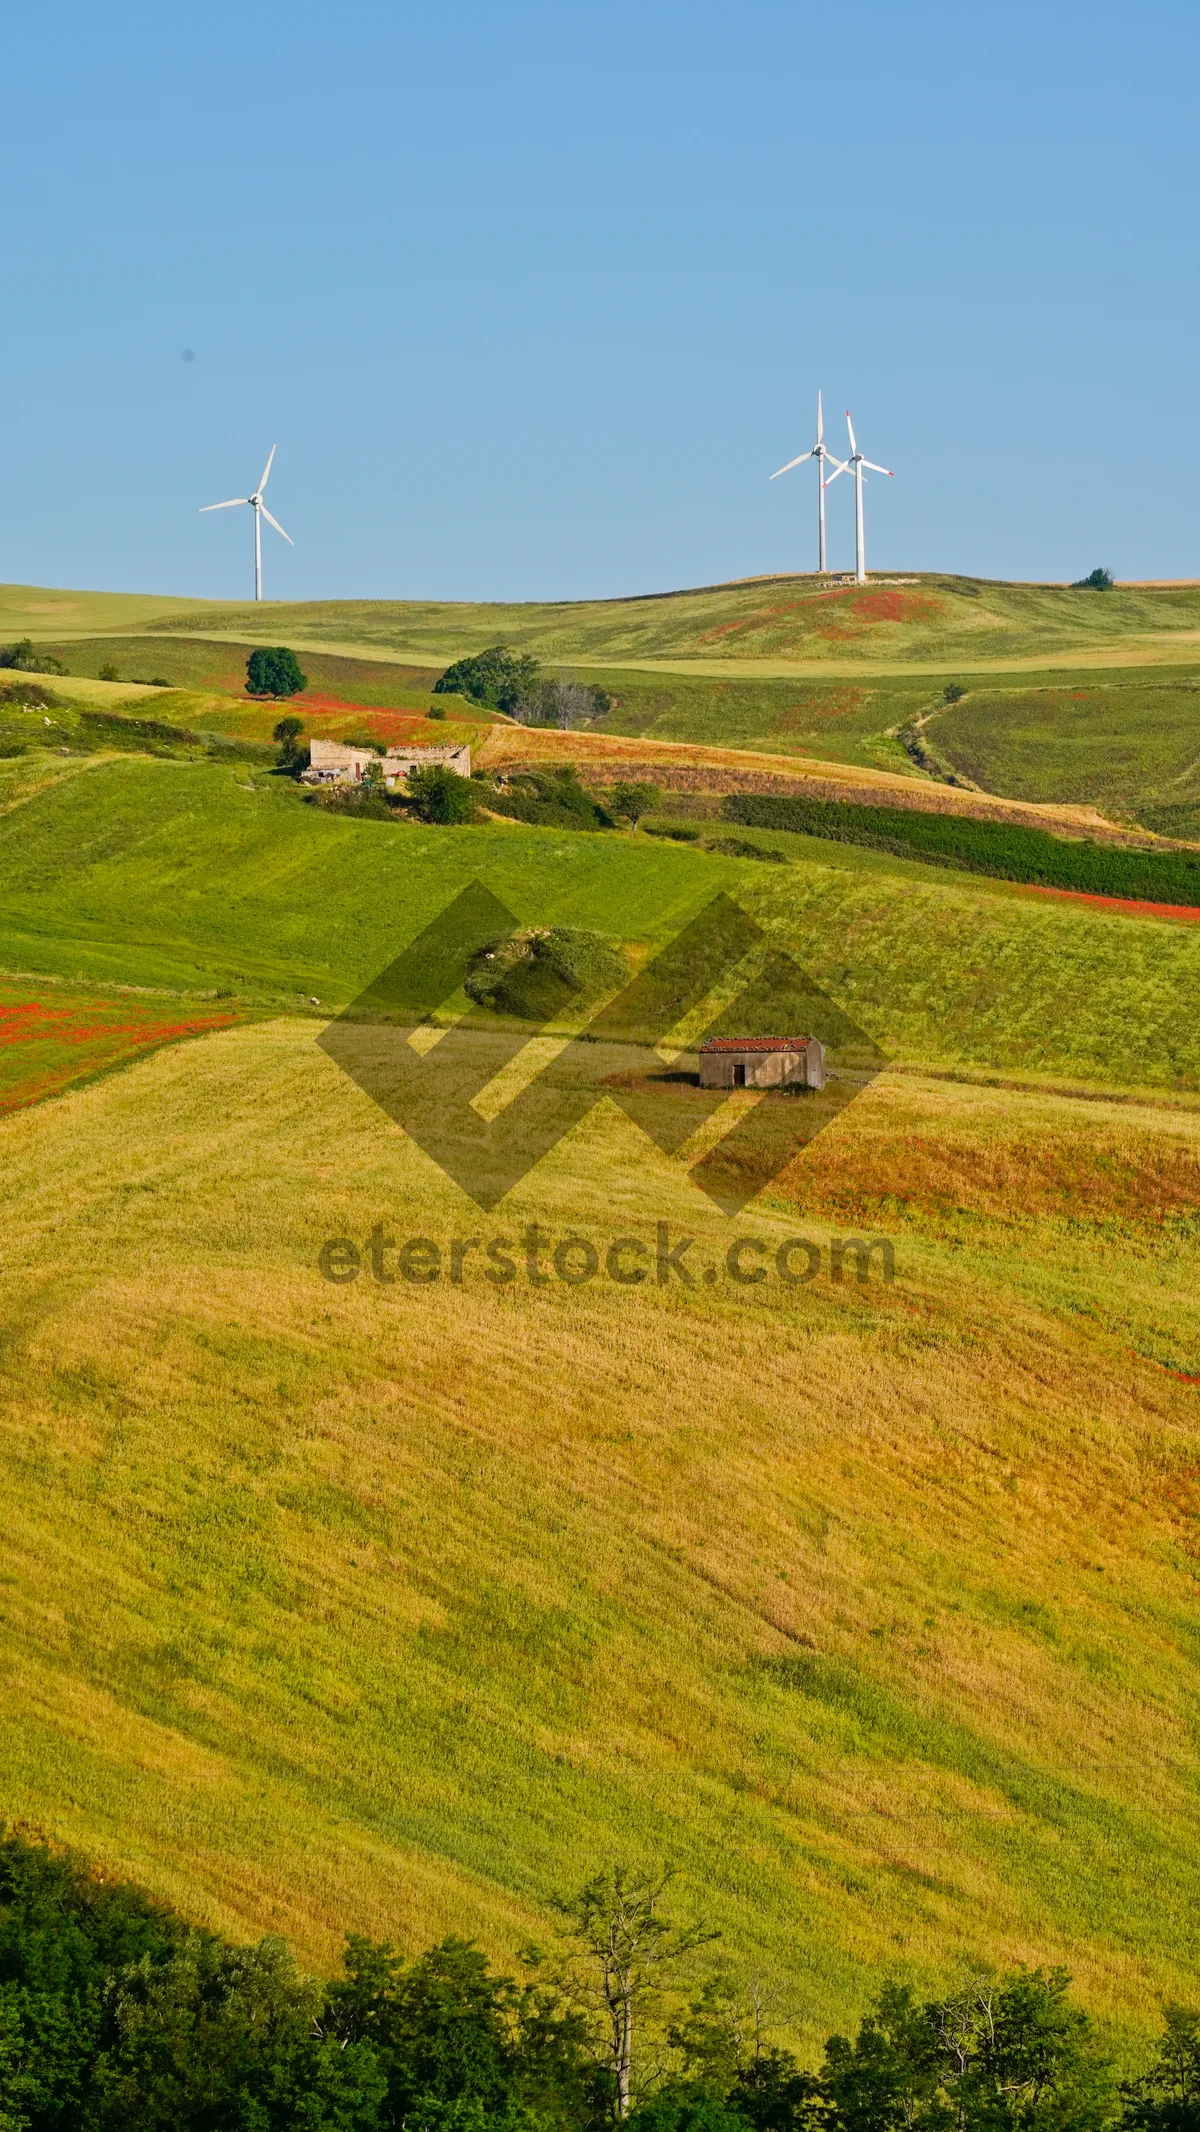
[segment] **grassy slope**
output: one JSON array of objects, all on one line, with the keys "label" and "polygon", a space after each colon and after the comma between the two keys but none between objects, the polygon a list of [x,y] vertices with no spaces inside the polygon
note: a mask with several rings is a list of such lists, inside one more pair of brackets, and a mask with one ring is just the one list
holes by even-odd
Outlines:
[{"label": "grassy slope", "polygon": [[1200,824],[1200,678],[1192,672],[1166,678],[1161,672],[1107,677],[1076,675],[1038,687],[973,687],[961,702],[939,713],[926,730],[937,748],[954,766],[984,788],[1035,801],[1064,800],[1091,802],[1111,814],[1132,814],[1169,834],[1196,834],[1192,823]]},{"label": "grassy slope", "polygon": [[[313,1266],[326,1234],[479,1235],[480,1217],[320,1054],[310,1025],[282,1022],[217,1036],[2,1124],[4,1571],[0,1592],[4,1805],[238,1933],[282,1926],[324,1961],[349,1923],[417,1942],[445,1929],[477,1932],[502,1953],[545,1925],[547,1899],[607,1855],[676,1860],[713,1908],[735,1965],[779,1979],[810,2036],[846,2019],[884,1972],[948,1975],[959,1960],[1066,1960],[1099,2010],[1145,2021],[1157,1995],[1185,1993],[1197,1952],[1194,1481],[1198,1394],[1131,1349],[1200,1369],[1195,1208],[1200,1118],[903,1081],[881,1084],[740,1228],[763,1237],[882,1226],[897,1239],[896,1286],[671,1290],[328,1287]],[[532,1219],[604,1238],[666,1218],[721,1252],[729,1230],[626,1126],[598,1113],[482,1232]]]},{"label": "grassy slope", "polygon": [[910,866],[882,872],[850,847],[830,848],[827,864],[767,868],[642,837],[591,836],[498,825],[451,831],[349,821],[308,807],[290,782],[243,767],[124,758],[73,775],[0,819],[0,967],[108,982],[212,988],[270,1002],[314,996],[328,1006],[348,999],[475,874],[499,894],[522,922],[585,924],[631,941],[663,940],[720,888],[732,888],[895,1057],[949,1063],[1016,1064],[1100,1081],[1195,1086],[1200,1076],[1200,1036],[1190,1002],[1200,975],[1200,934],[1188,926],[1107,918],[1056,904],[1031,904],[976,881]]}]

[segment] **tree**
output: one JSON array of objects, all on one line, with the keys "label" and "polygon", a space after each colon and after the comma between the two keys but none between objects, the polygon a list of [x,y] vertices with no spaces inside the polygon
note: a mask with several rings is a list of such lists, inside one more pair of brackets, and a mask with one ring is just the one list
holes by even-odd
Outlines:
[{"label": "tree", "polygon": [[1064,1970],[1021,1970],[997,1981],[977,1977],[943,2000],[919,2003],[910,1986],[887,1985],[864,2020],[853,2043],[838,2035],[829,2040],[820,2080],[837,2132],[950,2132],[1099,2132],[1113,2120],[1113,2095],[1107,2063],[1095,2047],[1087,2015],[1068,2001],[1069,1977]]},{"label": "tree", "polygon": [[524,722],[549,726],[562,730],[571,730],[593,724],[596,719],[605,715],[611,707],[612,699],[604,690],[567,679],[548,679],[540,682],[534,690],[521,696],[516,708]]},{"label": "tree", "polygon": [[662,1899],[674,1876],[669,1872],[641,1876],[620,1865],[603,1869],[573,1897],[557,1904],[575,1945],[561,1972],[565,1994],[593,2018],[599,2053],[613,2075],[617,2116],[621,2121],[629,2117],[632,2101],[641,2083],[641,2060],[635,2056],[635,2038],[640,2051],[641,2028],[661,2012],[664,1995],[679,1984],[681,1972],[694,1952],[720,1935],[701,1923],[677,1927],[662,1913]]},{"label": "tree", "polygon": [[407,790],[409,802],[419,819],[429,823],[447,825],[469,822],[474,818],[476,810],[476,795],[470,780],[459,776],[444,765],[417,766],[408,773]]},{"label": "tree", "polygon": [[295,714],[288,714],[277,721],[273,729],[273,738],[279,748],[278,763],[280,768],[295,773],[308,766],[309,749],[302,745],[300,739],[303,729],[303,721]]},{"label": "tree", "polygon": [[247,661],[247,692],[254,696],[279,698],[292,696],[304,690],[308,684],[294,653],[286,647],[256,647]]},{"label": "tree", "polygon": [[661,804],[661,791],[657,785],[647,782],[618,781],[613,786],[608,796],[609,809],[613,814],[636,823],[644,815],[656,809]]},{"label": "tree", "polygon": [[1074,581],[1071,589],[1090,589],[1100,591],[1114,589],[1115,581],[1110,570],[1105,567],[1098,567],[1080,580]]},{"label": "tree", "polygon": [[1122,2085],[1123,2125],[1135,2132],[1200,2132],[1200,2014],[1174,2003],[1164,2008],[1164,2032],[1158,2046],[1155,2062],[1145,2074]]},{"label": "tree", "polygon": [[964,686],[955,682],[950,682],[944,688],[942,694],[943,702],[948,705],[956,704],[964,698],[967,692]]},{"label": "tree", "polygon": [[500,711],[510,716],[516,715],[522,700],[533,693],[539,674],[538,662],[529,655],[514,653],[502,644],[497,644],[460,660],[445,671],[434,685],[433,694],[457,694],[486,708]]}]

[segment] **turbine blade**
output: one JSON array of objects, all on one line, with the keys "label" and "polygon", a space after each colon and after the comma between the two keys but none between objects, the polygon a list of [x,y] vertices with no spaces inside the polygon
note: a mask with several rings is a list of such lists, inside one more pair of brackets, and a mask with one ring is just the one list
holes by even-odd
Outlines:
[{"label": "turbine blade", "polygon": [[768,478],[772,480],[789,471],[809,458],[815,456],[814,450],[810,450],[800,455],[795,459],[779,469]]},{"label": "turbine blade", "polygon": [[260,494],[265,489],[277,447],[273,445],[256,493]]},{"label": "turbine blade", "polygon": [[209,506],[199,507],[201,512],[232,507],[249,503],[251,499],[234,498]]},{"label": "turbine blade", "polygon": [[822,484],[823,488],[828,488],[841,474],[848,471],[848,462],[836,462],[836,471],[825,480]]},{"label": "turbine blade", "polygon": [[852,453],[857,454],[857,447],[850,414],[849,410],[846,410],[846,416],[849,434],[852,449]]},{"label": "turbine blade", "polygon": [[823,440],[823,422],[822,399],[821,393],[819,389],[818,396],[817,421],[817,443],[819,447]]},{"label": "turbine blade", "polygon": [[892,470],[885,469],[873,462],[869,462],[864,459],[862,464],[872,470],[889,476],[891,478],[895,478]]},{"label": "turbine blade", "polygon": [[291,546],[295,544],[264,504],[260,504],[261,513],[275,529],[286,539]]}]

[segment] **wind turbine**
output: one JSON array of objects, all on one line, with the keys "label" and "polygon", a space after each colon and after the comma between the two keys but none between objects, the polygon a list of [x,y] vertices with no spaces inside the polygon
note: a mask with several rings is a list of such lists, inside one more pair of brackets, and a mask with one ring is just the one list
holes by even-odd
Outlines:
[{"label": "wind turbine", "polygon": [[816,431],[816,442],[813,448],[776,471],[769,479],[773,480],[811,458],[817,460],[819,477],[818,492],[818,572],[826,573],[826,524],[824,491],[827,484],[824,477],[824,463],[833,458],[823,443],[823,419],[821,395],[818,391]]},{"label": "wind turbine", "polygon": [[273,445],[257,489],[248,497],[229,499],[211,506],[200,507],[201,512],[247,505],[254,510],[255,601],[262,601],[261,520],[264,516],[290,545],[295,545],[264,504],[263,496],[277,447]]},{"label": "wind turbine", "polygon": [[865,460],[864,455],[858,450],[849,411],[846,415],[852,455],[847,462],[836,462],[836,469],[825,486],[829,485],[842,473],[853,469],[856,488],[856,581],[861,584],[866,583],[863,492],[863,468],[894,478],[892,471]]}]

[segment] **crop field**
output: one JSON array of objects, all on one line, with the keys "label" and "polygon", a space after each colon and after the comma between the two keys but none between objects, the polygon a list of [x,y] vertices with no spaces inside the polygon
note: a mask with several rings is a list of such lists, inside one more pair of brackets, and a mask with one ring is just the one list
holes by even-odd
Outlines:
[{"label": "crop field", "polygon": [[[0,1620],[6,1808],[238,1936],[285,1929],[313,1963],[331,1963],[346,1920],[414,1947],[447,1930],[474,1933],[506,1960],[594,1859],[673,1860],[710,1907],[736,1968],[785,1984],[801,2041],[845,2020],[885,1974],[951,1977],[964,1960],[1066,1961],[1088,2002],[1121,2026],[1186,1989],[1196,1958],[1197,1751],[1192,1715],[1196,1401],[1199,1113],[885,1077],[731,1229],[619,1116],[599,1110],[488,1220],[316,1048],[312,1023],[284,1020],[231,1030],[3,1122],[5,1587]],[[316,1269],[322,1238],[364,1238],[381,1218],[388,1236],[573,1235],[692,1235],[698,1256],[721,1263],[731,1236],[811,1238],[821,1266],[811,1285],[489,1286],[486,1280],[329,1284]],[[849,1227],[893,1240],[895,1280],[833,1280],[828,1237]]]},{"label": "crop field", "polygon": [[227,1026],[238,1018],[234,1012],[216,1007],[81,994],[0,980],[0,1116],[41,1100],[116,1067],[123,1066],[150,1050]]},{"label": "crop field", "polygon": [[[246,765],[130,757],[98,762],[0,817],[0,967],[96,982],[222,990],[261,1004],[344,1005],[471,878],[483,880],[522,924],[580,924],[646,948],[671,936],[722,888],[736,894],[778,942],[840,997],[892,1058],[992,1064],[1014,1043],[1037,1069],[1110,1083],[1122,1074],[1162,1087],[1200,1085],[1200,1033],[1190,1001],[1200,976],[1200,937],[1171,923],[1114,923],[1076,906],[1022,902],[1003,886],[937,872],[878,871],[879,854],[828,845],[829,864],[770,867],[645,837],[591,836],[498,823],[449,831],[336,818],[308,805],[290,782]],[[1117,1063],[1110,1033],[1119,1021],[1126,1049]]]}]

